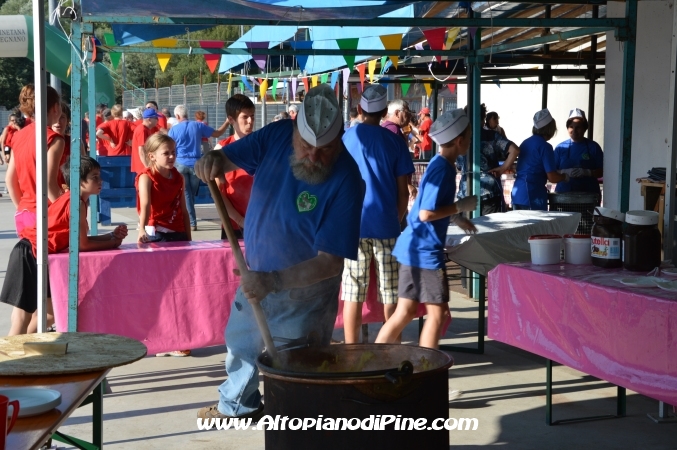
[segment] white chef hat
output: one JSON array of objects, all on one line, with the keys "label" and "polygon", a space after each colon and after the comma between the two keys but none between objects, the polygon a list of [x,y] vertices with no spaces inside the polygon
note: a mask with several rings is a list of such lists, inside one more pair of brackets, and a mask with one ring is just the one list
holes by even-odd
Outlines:
[{"label": "white chef hat", "polygon": [[307,143],[315,147],[320,147],[328,144],[334,140],[340,131],[343,125],[340,115],[339,105],[333,89],[327,84],[321,84],[309,90],[304,99],[301,105],[301,109],[297,117],[297,124],[300,135]]},{"label": "white chef hat", "polygon": [[360,105],[363,111],[370,113],[376,113],[385,110],[387,107],[387,90],[383,86],[376,84],[377,85],[372,85],[365,89],[360,100]]},{"label": "white chef hat", "polygon": [[587,123],[587,119],[584,112],[584,111],[578,108],[575,108],[571,110],[569,115],[568,120],[570,120],[578,118],[585,120]]},{"label": "white chef hat", "polygon": [[447,144],[462,133],[466,129],[470,122],[469,119],[463,109],[457,109],[446,112],[437,118],[430,129],[429,136],[439,145]]},{"label": "white chef hat", "polygon": [[533,120],[534,127],[537,129],[540,129],[549,124],[553,119],[548,109],[544,109],[539,111],[534,115]]},{"label": "white chef hat", "polygon": [[131,109],[127,109],[127,112],[131,114],[136,120],[142,119],[142,110],[139,108],[135,108]]},{"label": "white chef hat", "polygon": [[297,105],[295,104],[291,104],[288,109],[289,111],[293,111],[297,113],[298,113],[299,109]]}]

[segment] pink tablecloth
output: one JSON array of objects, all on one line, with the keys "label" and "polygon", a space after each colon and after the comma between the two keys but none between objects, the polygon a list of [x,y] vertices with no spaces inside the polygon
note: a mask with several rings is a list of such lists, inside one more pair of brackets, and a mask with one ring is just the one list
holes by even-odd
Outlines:
[{"label": "pink tablecloth", "polygon": [[[191,349],[224,344],[224,332],[239,280],[232,272],[236,265],[228,241],[149,244],[141,249],[135,244],[126,244],[117,250],[80,253],[78,331],[118,334],[139,340],[147,346],[149,354],[180,349]],[[57,330],[66,332],[68,325],[68,254],[49,255],[50,283]],[[375,282],[369,288],[367,301],[363,307],[363,323],[383,322],[383,308],[377,301]],[[337,328],[343,327],[342,312],[343,302],[339,302],[339,312],[336,323]],[[419,309],[419,315],[426,313],[423,304]]]},{"label": "pink tablecloth", "polygon": [[567,265],[533,266],[526,263],[500,264],[488,274],[488,333],[489,337],[542,356],[618,385],[673,405],[677,405],[677,295],[657,288],[635,288],[624,286],[615,279],[637,275],[623,270],[605,270],[589,265],[581,266]]}]

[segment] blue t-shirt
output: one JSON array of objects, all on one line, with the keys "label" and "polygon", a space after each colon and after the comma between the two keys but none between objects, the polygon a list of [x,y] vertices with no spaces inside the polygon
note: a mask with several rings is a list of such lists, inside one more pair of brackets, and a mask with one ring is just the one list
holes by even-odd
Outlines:
[{"label": "blue t-shirt", "polygon": [[223,151],[232,162],[254,177],[253,185],[244,225],[244,234],[247,263],[252,270],[265,272],[284,269],[315,257],[319,251],[350,259],[356,259],[364,188],[357,164],[344,148],[338,156],[328,180],[320,184],[312,185],[295,179],[288,161],[293,152],[292,139],[295,121],[283,120],[272,123],[249,135],[224,147]]},{"label": "blue t-shirt", "polygon": [[366,186],[361,218],[360,238],[390,239],[400,235],[400,223],[398,215],[397,204],[398,197],[397,178],[414,172],[414,166],[404,139],[383,127],[364,124],[358,124],[346,131],[343,137],[343,143],[354,159],[358,166]]},{"label": "blue t-shirt", "polygon": [[194,166],[196,161],[201,157],[201,143],[203,138],[210,138],[215,130],[201,122],[195,121],[182,121],[177,124],[172,126],[168,133],[176,142],[176,163],[190,167]]},{"label": "blue t-shirt", "polygon": [[516,175],[512,193],[512,204],[526,206],[533,210],[547,210],[547,173],[556,171],[557,167],[552,146],[542,137],[538,135],[533,135],[520,144],[520,153],[518,158]]},{"label": "blue t-shirt", "polygon": [[415,267],[434,270],[444,267],[444,249],[447,231],[450,221],[450,217],[427,222],[422,222],[419,217],[419,211],[424,210],[433,211],[445,206],[455,203],[456,185],[456,170],[454,165],[440,155],[436,155],[430,162],[420,183],[418,195],[407,218],[408,225],[398,239],[394,249],[393,254],[400,263]]},{"label": "blue t-shirt", "polygon": [[[584,138],[583,141],[576,143],[569,139],[559,144],[554,150],[557,169],[562,169],[579,168],[593,170],[603,168],[603,152],[600,146],[594,141]],[[556,192],[600,192],[598,179],[594,177],[580,177],[578,178],[571,178],[569,183],[561,182],[556,185]]]}]

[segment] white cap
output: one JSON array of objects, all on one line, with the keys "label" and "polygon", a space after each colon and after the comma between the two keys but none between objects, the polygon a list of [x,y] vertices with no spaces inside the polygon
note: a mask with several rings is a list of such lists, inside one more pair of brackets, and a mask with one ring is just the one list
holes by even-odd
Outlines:
[{"label": "white cap", "polygon": [[374,113],[382,111],[387,108],[387,91],[382,85],[372,85],[365,89],[361,97],[360,104],[362,110],[368,113]]},{"label": "white cap", "polygon": [[457,109],[446,112],[437,118],[430,129],[429,136],[439,145],[447,144],[462,133],[466,129],[470,122],[466,114],[463,109]]},{"label": "white cap", "polygon": [[293,104],[289,106],[288,111],[292,111],[292,110],[298,113],[299,109],[299,107],[295,104]]},{"label": "white cap", "polygon": [[127,109],[126,111],[130,114],[136,119],[142,119],[142,110],[139,108],[135,108],[131,109]]},{"label": "white cap", "polygon": [[297,116],[297,124],[300,135],[307,143],[315,147],[320,147],[328,144],[334,140],[339,133],[343,126],[340,114],[339,106],[333,89],[326,84],[321,84],[309,90],[305,97],[301,106],[301,110]]},{"label": "white cap", "polygon": [[659,218],[659,214],[653,211],[639,210],[635,210],[633,211],[628,211],[625,216],[626,223],[636,225],[654,225],[658,224]]},{"label": "white cap", "polygon": [[128,110],[124,110],[126,111],[123,111],[122,117],[125,118],[129,117],[131,114]]},{"label": "white cap", "polygon": [[580,109],[576,108],[573,108],[575,109],[571,110],[569,115],[568,120],[579,118],[583,119],[583,120],[587,121],[584,111]]},{"label": "white cap", "polygon": [[549,124],[553,119],[548,109],[544,109],[539,111],[534,115],[533,122],[535,128],[540,129]]},{"label": "white cap", "polygon": [[598,215],[609,218],[617,220],[622,222],[625,221],[625,214],[619,211],[608,208],[600,207],[596,207],[592,215]]}]

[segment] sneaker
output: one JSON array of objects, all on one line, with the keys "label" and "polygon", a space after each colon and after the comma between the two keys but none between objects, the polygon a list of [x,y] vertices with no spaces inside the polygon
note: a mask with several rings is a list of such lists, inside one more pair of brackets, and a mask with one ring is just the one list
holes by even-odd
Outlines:
[{"label": "sneaker", "polygon": [[197,231],[197,225],[193,225],[192,227],[192,231]]},{"label": "sneaker", "polygon": [[214,405],[206,407],[201,408],[197,413],[197,418],[200,418],[204,420],[209,419],[224,419],[237,418],[244,419],[251,418],[253,422],[257,422],[264,414],[264,405],[261,403],[257,410],[250,413],[239,416],[231,416],[220,413],[218,409],[218,404],[214,404]]},{"label": "sneaker", "polygon": [[191,355],[191,350],[181,350],[177,351],[174,351],[158,353],[154,356],[159,357],[169,356],[178,357],[186,357]]},{"label": "sneaker", "polygon": [[450,402],[456,400],[462,396],[463,394],[463,392],[459,390],[449,390],[448,395],[448,401]]}]

